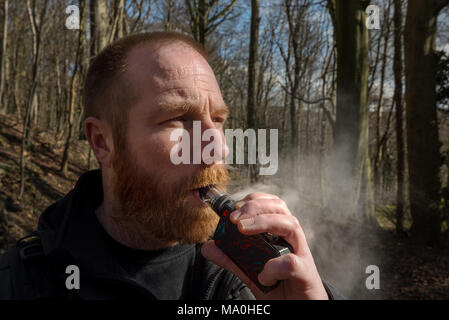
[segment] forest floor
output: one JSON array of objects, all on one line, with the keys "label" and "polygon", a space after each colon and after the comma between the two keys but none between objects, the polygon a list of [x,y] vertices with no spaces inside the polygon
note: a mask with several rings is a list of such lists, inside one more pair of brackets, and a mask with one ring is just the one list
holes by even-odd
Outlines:
[{"label": "forest floor", "polygon": [[[36,226],[40,214],[51,204],[62,197],[73,188],[79,176],[87,170],[88,144],[84,141],[76,142],[72,146],[67,178],[60,174],[59,169],[64,142],[55,131],[34,130],[30,150],[27,156],[26,182],[24,196],[20,201],[17,200],[20,184],[20,161],[21,125],[12,117],[0,115],[0,254],[17,240],[33,230]],[[369,264],[369,255],[363,256],[363,252],[375,253],[381,273],[379,290],[366,290],[364,279],[369,275],[360,271],[360,280],[346,297],[357,299],[449,299],[449,249],[417,246],[408,243],[408,239],[399,237],[389,230],[376,227],[376,231],[368,230],[359,231],[358,235],[365,235],[356,239],[362,244],[364,249],[361,255],[361,265]],[[347,232],[336,224],[335,229],[341,238],[346,237],[350,242]],[[328,239],[331,244],[335,239]]]},{"label": "forest floor", "polygon": [[[370,232],[358,237],[360,241],[360,261],[360,273],[349,297],[357,299],[449,299],[449,249],[415,245],[405,236],[398,236],[393,230],[386,230],[379,227],[362,228],[360,232]],[[367,273],[365,268],[369,265],[375,265],[379,268],[380,278],[380,290],[367,290],[365,282],[372,272]]]}]

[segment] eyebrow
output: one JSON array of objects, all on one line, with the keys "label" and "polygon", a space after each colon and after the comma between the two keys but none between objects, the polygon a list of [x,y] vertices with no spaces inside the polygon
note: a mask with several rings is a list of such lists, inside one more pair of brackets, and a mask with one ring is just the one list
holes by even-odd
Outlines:
[{"label": "eyebrow", "polygon": [[[184,113],[193,112],[191,113],[196,112],[203,109],[203,107],[195,103],[185,102],[181,103],[175,103],[161,104],[159,108],[159,111],[177,112],[186,112]],[[227,105],[223,104],[215,107],[213,107],[214,113],[215,114],[223,115],[224,116],[228,116],[230,112],[229,108]]]}]

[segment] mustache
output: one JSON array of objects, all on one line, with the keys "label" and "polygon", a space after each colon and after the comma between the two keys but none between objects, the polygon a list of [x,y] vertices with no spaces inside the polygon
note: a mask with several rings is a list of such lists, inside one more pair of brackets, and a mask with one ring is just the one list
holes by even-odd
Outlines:
[{"label": "mustache", "polygon": [[205,168],[197,173],[193,176],[186,179],[183,183],[181,187],[181,193],[186,194],[196,189],[210,185],[214,185],[224,190],[229,182],[229,175],[227,170],[224,165],[213,165],[215,166]]}]

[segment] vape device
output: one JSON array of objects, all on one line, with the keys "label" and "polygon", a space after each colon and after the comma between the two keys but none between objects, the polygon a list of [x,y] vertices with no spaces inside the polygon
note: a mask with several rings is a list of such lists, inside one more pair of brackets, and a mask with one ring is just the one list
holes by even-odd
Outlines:
[{"label": "vape device", "polygon": [[281,238],[268,233],[264,233],[253,235],[243,235],[238,229],[237,225],[230,221],[230,215],[235,209],[235,201],[230,198],[230,196],[217,190],[214,186],[207,186],[199,190],[201,199],[211,207],[220,217],[219,222],[213,237],[215,243],[244,273],[256,284],[259,289],[265,293],[269,292],[276,287],[278,283],[272,286],[265,286],[259,283],[257,276],[263,269],[266,262],[271,259],[293,252],[291,245]]}]

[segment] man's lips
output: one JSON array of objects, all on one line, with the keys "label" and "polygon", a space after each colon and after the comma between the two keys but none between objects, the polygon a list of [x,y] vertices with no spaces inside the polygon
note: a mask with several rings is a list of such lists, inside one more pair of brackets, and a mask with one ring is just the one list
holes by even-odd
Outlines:
[{"label": "man's lips", "polygon": [[197,189],[193,189],[190,194],[191,196],[198,205],[203,206],[207,206],[207,204],[203,202],[200,196],[199,189],[198,187]]}]

